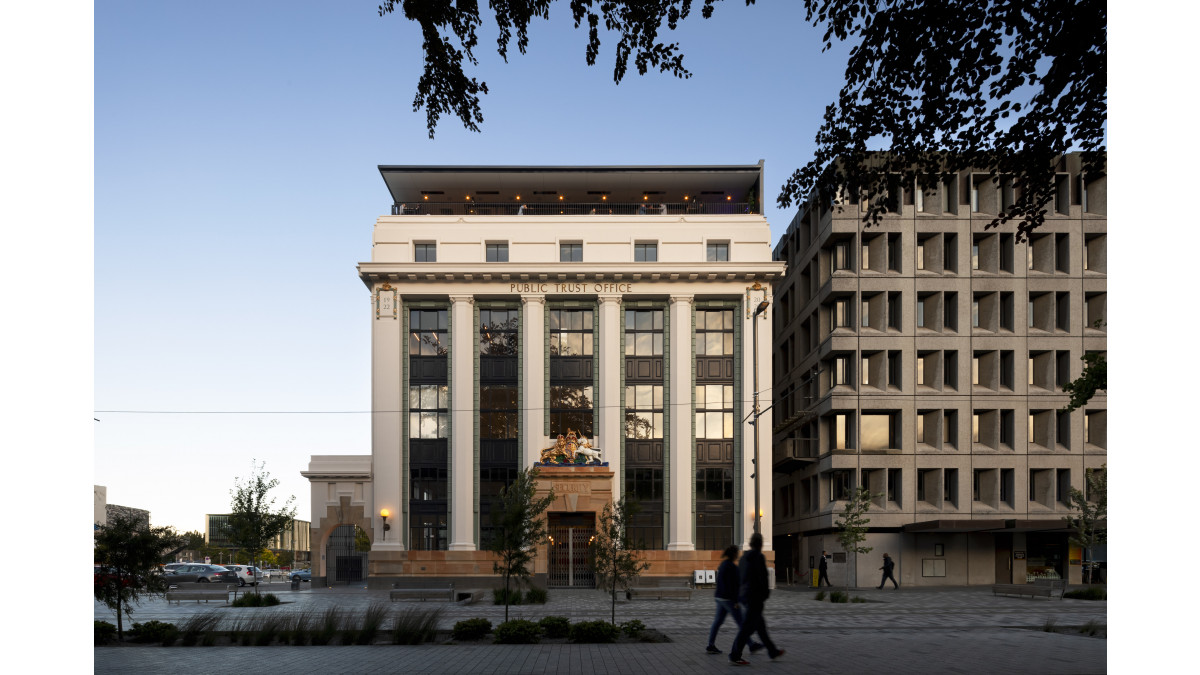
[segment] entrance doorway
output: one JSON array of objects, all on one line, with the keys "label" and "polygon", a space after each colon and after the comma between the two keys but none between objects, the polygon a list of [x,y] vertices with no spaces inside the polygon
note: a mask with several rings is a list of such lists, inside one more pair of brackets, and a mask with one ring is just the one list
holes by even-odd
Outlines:
[{"label": "entrance doorway", "polygon": [[356,546],[356,527],[352,525],[339,525],[330,535],[327,545],[326,554],[327,582],[331,584],[336,582],[349,583],[362,582],[366,568],[367,553],[357,551]]},{"label": "entrance doorway", "polygon": [[1013,535],[1006,533],[999,533],[994,535],[995,539],[995,583],[1002,584],[1012,584]]},{"label": "entrance doorway", "polygon": [[547,586],[555,588],[595,588],[594,574],[587,568],[588,547],[595,534],[595,513],[548,513],[549,554],[548,577]]}]

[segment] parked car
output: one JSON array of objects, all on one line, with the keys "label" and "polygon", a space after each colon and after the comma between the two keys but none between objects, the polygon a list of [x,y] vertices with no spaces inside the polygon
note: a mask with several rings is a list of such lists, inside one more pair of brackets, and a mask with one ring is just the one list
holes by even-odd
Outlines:
[{"label": "parked car", "polygon": [[257,586],[262,580],[263,576],[261,570],[255,566],[243,565],[224,565],[228,570],[232,571],[238,576],[239,586],[244,586],[248,584]]},{"label": "parked car", "polygon": [[[117,569],[94,564],[94,585],[98,586],[105,584],[111,583],[117,579]],[[122,587],[126,587],[130,586],[135,577],[129,573],[121,574],[121,583]]]},{"label": "parked car", "polygon": [[240,583],[237,574],[222,566],[209,564],[189,564],[177,568],[173,571],[162,576],[167,585],[186,583],[208,583],[212,582],[227,583]]},{"label": "parked car", "polygon": [[282,570],[277,568],[267,568],[262,570],[263,578],[270,580],[281,579],[285,577],[286,573]]},{"label": "parked car", "polygon": [[299,579],[300,581],[311,582],[311,570],[297,570],[291,572],[289,579],[294,580]]},{"label": "parked car", "polygon": [[192,563],[170,563],[162,566],[161,570],[164,574],[172,572],[181,567],[185,567]]}]

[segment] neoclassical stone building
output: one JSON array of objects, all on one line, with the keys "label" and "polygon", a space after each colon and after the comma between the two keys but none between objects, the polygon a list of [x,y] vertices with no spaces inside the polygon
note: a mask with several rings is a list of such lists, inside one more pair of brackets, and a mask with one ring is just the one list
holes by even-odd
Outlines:
[{"label": "neoclassical stone building", "polygon": [[[488,535],[492,500],[520,468],[533,466],[561,434],[587,439],[601,454],[588,465],[543,468],[541,487],[558,495],[547,516],[552,539],[540,546],[535,570],[540,582],[555,586],[588,585],[582,554],[603,504],[626,496],[642,506],[633,530],[652,565],[648,576],[690,576],[695,569],[713,569],[721,548],[745,544],[753,530],[756,491],[765,510],[772,492],[771,471],[754,471],[755,428],[763,462],[768,462],[771,422],[771,318],[772,283],[784,273],[784,264],[772,260],[769,225],[762,214],[762,164],[737,166],[476,167],[466,166],[380,166],[394,205],[375,222],[371,260],[357,267],[371,297],[365,315],[371,326],[373,419],[371,456],[315,456],[304,475],[311,480],[314,577],[354,576],[353,526],[363,529],[371,541],[366,570],[371,584],[457,582],[488,586],[493,577],[491,555],[481,549]],[[756,335],[760,417],[754,417]],[[760,529],[771,543],[771,514],[765,514]]]}]

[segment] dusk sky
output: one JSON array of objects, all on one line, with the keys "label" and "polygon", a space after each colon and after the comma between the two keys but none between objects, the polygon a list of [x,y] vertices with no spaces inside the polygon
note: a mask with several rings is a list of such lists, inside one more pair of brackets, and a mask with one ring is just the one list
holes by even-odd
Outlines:
[{"label": "dusk sky", "polygon": [[[775,209],[772,200],[790,171],[809,160],[821,115],[842,82],[846,48],[821,54],[820,32],[804,23],[800,0],[725,1],[709,21],[696,14],[666,38],[680,42],[693,77],[684,81],[653,73],[612,84],[613,36],[604,36],[598,66],[584,65],[585,32],[572,30],[566,2],[554,3],[551,22],[533,22],[529,55],[511,49],[507,66],[495,52],[491,26],[485,21],[473,75],[488,82],[482,134],[467,133],[454,119],[443,119],[435,141],[427,138],[424,113],[410,109],[422,61],[417,27],[399,16],[377,17],[378,0],[208,3],[66,0],[53,3],[7,3],[0,13],[0,58],[6,102],[0,282],[5,318],[3,433],[12,494],[7,522],[51,532],[50,513],[66,521],[67,562],[86,554],[87,539],[74,537],[92,483],[107,486],[109,502],[151,510],[153,524],[203,530],[205,513],[228,511],[230,489],[256,458],[280,481],[279,502],[295,494],[300,518],[309,518],[309,486],[301,476],[311,454],[369,454],[369,304],[354,265],[369,258],[373,222],[389,210],[389,196],[376,168],[380,164],[749,164],[765,159],[768,217],[776,240],[795,211]],[[1197,465],[1185,423],[1195,415],[1187,386],[1196,371],[1190,312],[1178,314],[1200,241],[1186,209],[1192,189],[1195,111],[1185,65],[1193,62],[1195,4],[1110,3],[1110,213],[1109,304],[1112,512],[1109,563],[1126,580],[1135,560],[1161,567],[1192,527],[1190,493],[1161,478],[1192,475]],[[1134,627],[1183,646],[1186,625],[1152,611],[1113,612],[1110,628],[1119,634]],[[50,621],[84,593],[82,576],[58,587],[62,603],[34,602],[32,583],[26,603]],[[1126,593],[1123,608],[1149,599]],[[1155,405],[1138,409],[1134,395]]]},{"label": "dusk sky", "polygon": [[109,502],[151,510],[153,523],[202,530],[204,513],[227,512],[235,476],[247,475],[255,458],[280,482],[279,502],[294,494],[303,520],[309,517],[309,485],[300,474],[312,454],[370,454],[369,295],[354,266],[370,259],[373,222],[390,209],[390,198],[376,167],[381,164],[752,164],[765,159],[768,218],[776,241],[795,211],[775,209],[773,199],[790,172],[808,160],[824,106],[835,98],[842,79],[846,50],[821,54],[820,33],[804,23],[801,2],[721,3],[708,21],[695,12],[670,39],[681,43],[692,79],[632,71],[618,87],[611,76],[615,38],[604,36],[597,66],[585,66],[586,32],[572,30],[567,3],[555,4],[549,22],[534,21],[526,56],[511,48],[507,66],[495,51],[494,26],[484,21],[476,76],[488,83],[481,134],[465,131],[456,118],[443,118],[434,140],[428,138],[424,113],[411,110],[422,57],[417,25],[398,16],[378,17],[376,0],[346,2],[193,3],[111,2],[97,4],[95,19],[95,445],[95,484],[107,486]]}]

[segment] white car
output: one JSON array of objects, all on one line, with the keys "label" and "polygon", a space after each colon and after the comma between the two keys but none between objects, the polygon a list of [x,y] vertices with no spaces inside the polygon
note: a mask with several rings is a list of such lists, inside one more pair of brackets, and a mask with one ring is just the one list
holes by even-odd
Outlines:
[{"label": "white car", "polygon": [[261,570],[254,566],[229,564],[223,566],[236,574],[238,578],[239,586],[252,585],[258,585],[262,580],[263,576]]}]

